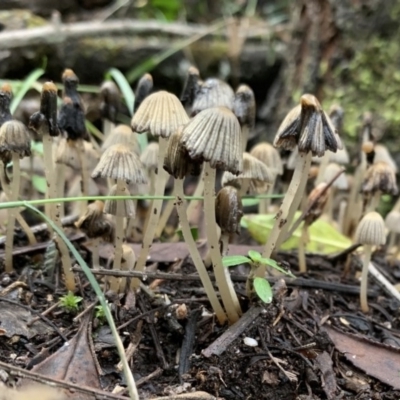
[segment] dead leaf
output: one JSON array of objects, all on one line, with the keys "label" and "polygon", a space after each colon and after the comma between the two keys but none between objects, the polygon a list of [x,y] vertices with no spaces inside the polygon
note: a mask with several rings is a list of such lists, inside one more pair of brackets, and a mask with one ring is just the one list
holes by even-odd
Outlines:
[{"label": "dead leaf", "polygon": [[17,389],[13,389],[5,387],[1,387],[2,391],[2,395],[1,399],[8,400],[64,400],[67,398],[59,390],[43,385],[34,384],[36,385],[31,385],[21,388]]},{"label": "dead leaf", "polygon": [[[91,353],[87,336],[88,330],[88,324],[89,318],[86,318],[74,338],[73,338],[56,352],[32,369],[33,372],[56,379],[91,388],[100,388],[100,383],[96,367]],[[94,400],[93,396],[81,394],[80,397],[81,400]],[[68,397],[74,394],[66,393]]]},{"label": "dead leaf", "polygon": [[331,327],[325,326],[324,329],[328,334],[330,338],[339,352],[343,353],[345,357],[357,367],[361,369],[369,375],[378,379],[382,382],[393,387],[395,389],[400,389],[400,350],[394,347],[371,341],[364,337],[347,333],[341,332]]},{"label": "dead leaf", "polygon": [[335,395],[336,391],[336,379],[335,374],[332,368],[333,364],[332,360],[328,353],[325,351],[317,355],[316,360],[315,360],[318,367],[322,374],[323,382],[323,389],[329,400],[334,399],[338,396]]}]

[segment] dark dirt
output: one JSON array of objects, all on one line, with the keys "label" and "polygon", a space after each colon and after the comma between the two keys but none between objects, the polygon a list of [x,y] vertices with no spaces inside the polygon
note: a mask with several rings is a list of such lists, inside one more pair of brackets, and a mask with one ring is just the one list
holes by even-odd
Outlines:
[{"label": "dark dirt", "polygon": [[[369,298],[370,314],[364,315],[359,310],[358,295],[318,288],[318,282],[328,284],[343,283],[343,288],[359,286],[355,276],[358,262],[355,258],[347,278],[342,277],[343,259],[336,265],[324,257],[313,256],[308,259],[311,271],[302,277],[304,282],[313,282],[314,289],[292,284],[276,284],[277,290],[272,304],[261,306],[245,298],[245,282],[235,283],[244,311],[252,307],[263,307],[259,315],[237,339],[219,356],[203,357],[202,352],[225,331],[227,327],[220,327],[208,312],[209,306],[199,281],[146,280],[157,296],[152,300],[143,290],[137,298],[132,296],[119,298],[110,297],[117,327],[131,320],[120,332],[126,349],[130,341],[138,344],[131,363],[136,381],[146,381],[139,385],[141,399],[197,389],[225,399],[400,399],[400,391],[373,377],[374,357],[379,357],[380,348],[371,348],[371,354],[365,354],[366,359],[371,358],[371,364],[364,370],[358,368],[337,350],[328,333],[331,327],[341,332],[390,346],[395,354],[400,347],[400,335],[399,304],[371,280],[369,287],[373,296]],[[32,310],[42,312],[54,304],[63,292],[57,284],[58,273],[51,279],[42,272],[25,268],[10,276],[2,273],[0,277],[0,302],[7,298],[25,305]],[[7,331],[0,341],[0,361],[26,368],[30,368],[44,357],[39,357],[44,347],[48,348],[47,354],[54,353],[64,342],[53,328],[47,328],[30,339],[20,333],[7,338]],[[115,369],[119,359],[107,327],[95,319],[93,323],[93,339],[95,352],[102,371],[101,382],[105,391],[111,391],[117,383],[124,385],[123,374]],[[45,316],[70,340],[79,328],[79,322],[73,322],[74,316],[61,311],[59,306]],[[153,264],[150,268],[173,273],[194,274],[195,270],[185,258],[182,262]],[[375,254],[375,263],[392,282],[400,273],[400,265],[389,267],[381,254]],[[81,292],[87,306],[95,299],[90,288],[86,287]],[[280,254],[281,261],[287,261],[296,271],[296,259],[293,254]],[[175,319],[178,305],[186,305],[187,315],[183,308],[183,319]],[[256,339],[257,347],[251,347],[244,343],[244,337]],[[27,284],[8,293],[10,286],[21,280]],[[16,265],[26,264],[29,258],[24,254]],[[170,254],[177,254],[172,243],[169,247]],[[231,273],[237,276],[244,269],[238,268]],[[84,255],[88,256],[86,248],[78,245]],[[81,286],[85,281],[84,275],[80,274]],[[189,352],[186,356],[184,346],[189,346]],[[154,378],[144,379],[154,372]],[[398,371],[400,363],[392,366]],[[186,372],[179,365],[187,366]]]}]

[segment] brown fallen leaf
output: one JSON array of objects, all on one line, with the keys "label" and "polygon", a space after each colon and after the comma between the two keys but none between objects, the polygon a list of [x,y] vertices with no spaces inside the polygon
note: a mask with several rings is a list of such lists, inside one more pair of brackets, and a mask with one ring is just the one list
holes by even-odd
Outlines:
[{"label": "brown fallen leaf", "polygon": [[[34,367],[31,372],[33,372],[59,380],[96,389],[100,389],[100,383],[98,375],[89,345],[87,335],[88,329],[89,316],[83,322],[77,333],[69,342],[65,344],[55,353]],[[94,400],[93,396],[81,394],[80,400]],[[73,393],[66,393],[67,397],[74,397]]]},{"label": "brown fallen leaf", "polygon": [[367,374],[378,379],[382,382],[396,389],[400,389],[400,349],[372,341],[362,336],[345,333],[331,327],[324,326],[324,329],[327,333],[338,351],[342,353],[352,364],[361,369]]},{"label": "brown fallen leaf", "polygon": [[316,363],[318,367],[322,374],[323,384],[323,389],[326,395],[329,400],[333,400],[337,397],[336,394],[336,379],[335,374],[333,370],[333,363],[331,358],[329,354],[325,351],[321,353],[316,357]]}]

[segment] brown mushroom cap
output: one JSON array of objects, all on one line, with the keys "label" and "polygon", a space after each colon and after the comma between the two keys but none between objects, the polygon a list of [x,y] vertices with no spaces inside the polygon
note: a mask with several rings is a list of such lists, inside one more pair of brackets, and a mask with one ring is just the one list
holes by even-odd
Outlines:
[{"label": "brown mushroom cap", "polygon": [[385,162],[378,162],[373,164],[367,169],[362,185],[361,191],[365,194],[373,194],[379,191],[385,194],[389,194],[394,195],[398,193],[396,178],[394,170]]},{"label": "brown mushroom cap", "polygon": [[178,98],[173,94],[164,91],[160,91],[150,95],[143,100],[133,117],[131,123],[131,127],[134,132],[140,133],[149,132],[154,136],[168,138],[178,127],[187,123],[189,119],[184,108]]},{"label": "brown mushroom cap", "polygon": [[142,76],[138,82],[135,93],[135,108],[138,109],[138,108],[143,101],[150,93],[153,87],[153,80],[152,76],[148,73],[147,73]]},{"label": "brown mushroom cap", "polygon": [[216,197],[215,207],[216,217],[216,221],[221,229],[221,233],[225,234],[226,233],[231,234],[240,232],[240,222],[243,215],[243,211],[241,199],[238,193],[237,189],[231,186],[224,186],[218,193]]},{"label": "brown mushroom cap", "polygon": [[206,161],[210,162],[211,167],[217,168],[237,174],[241,173],[243,166],[241,131],[240,125],[234,113],[225,107],[213,107],[200,112],[183,128],[182,141],[183,146],[187,149],[190,157],[195,160]]},{"label": "brown mushroom cap", "polygon": [[31,152],[31,138],[29,134],[28,130],[25,125],[21,122],[15,120],[11,120],[4,123],[0,128],[0,158],[4,164],[8,163],[12,157],[12,153],[17,153],[20,158],[30,156]]},{"label": "brown mushroom cap", "polygon": [[99,162],[93,172],[91,177],[95,178],[99,177],[108,178],[116,180],[122,180],[128,183],[130,182],[137,183],[146,183],[147,181],[144,168],[137,154],[136,154],[127,147],[121,144],[117,144],[112,146],[105,151],[101,157]]},{"label": "brown mushroom cap", "polygon": [[233,105],[233,109],[234,113],[242,126],[244,125],[249,127],[249,129],[253,129],[255,124],[256,106],[254,94],[252,89],[247,85],[243,84],[238,87],[236,91]]},{"label": "brown mushroom cap", "polygon": [[101,84],[100,91],[101,99],[100,110],[102,117],[110,121],[115,123],[117,118],[118,113],[120,108],[120,104],[121,98],[118,86],[116,85],[114,81],[106,81]]},{"label": "brown mushroom cap", "polygon": [[279,175],[283,175],[283,166],[281,158],[279,152],[269,143],[265,142],[261,142],[252,148],[250,152],[251,155],[259,160],[272,170],[275,174]]},{"label": "brown mushroom cap", "polygon": [[367,213],[360,221],[355,234],[355,241],[363,245],[376,245],[374,246],[384,245],[386,241],[385,228],[385,224],[382,217],[379,213],[373,211]]},{"label": "brown mushroom cap", "polygon": [[103,152],[113,145],[117,144],[121,144],[126,146],[134,152],[139,155],[140,153],[140,147],[137,138],[137,134],[131,130],[131,128],[127,125],[120,124],[115,127],[107,137],[100,148]]},{"label": "brown mushroom cap", "polygon": [[11,116],[10,106],[13,95],[12,92],[12,88],[10,84],[8,83],[3,83],[1,87],[0,88],[0,126],[6,122],[12,120],[12,114]]}]

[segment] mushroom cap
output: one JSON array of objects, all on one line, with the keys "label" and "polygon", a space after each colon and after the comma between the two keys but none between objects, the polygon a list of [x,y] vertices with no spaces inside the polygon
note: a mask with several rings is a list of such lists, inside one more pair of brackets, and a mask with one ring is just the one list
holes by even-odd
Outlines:
[{"label": "mushroom cap", "polygon": [[246,126],[253,130],[255,124],[256,108],[254,93],[252,89],[248,85],[242,84],[237,89],[235,95],[233,106],[233,111],[242,126]]},{"label": "mushroom cap", "polygon": [[240,232],[240,222],[243,215],[243,211],[241,199],[237,190],[237,189],[231,186],[224,186],[218,193],[216,197],[215,207],[216,217],[216,221],[221,229],[221,233],[226,233],[231,234]]},{"label": "mushroom cap", "polygon": [[171,135],[168,141],[168,145],[163,167],[166,171],[176,179],[183,179],[185,176],[190,175],[198,176],[201,171],[201,163],[195,161],[190,158],[188,152],[183,146],[181,142],[182,132],[182,128],[179,128],[176,132]]},{"label": "mushroom cap", "polygon": [[[117,205],[118,201],[122,203],[122,215],[119,217],[125,217],[134,218],[136,213],[134,201],[132,199],[116,200],[105,200],[104,211],[106,214],[117,215],[117,209],[118,211]],[[117,196],[117,185],[113,185],[110,190],[109,196]],[[125,194],[123,195],[129,196],[130,194],[126,186],[125,187]]]},{"label": "mushroom cap", "polygon": [[140,155],[140,159],[142,163],[147,170],[149,170],[153,169],[153,170],[157,169],[158,165],[159,147],[159,143],[157,142],[150,142],[143,151],[144,152]]},{"label": "mushroom cap", "polygon": [[323,156],[325,151],[329,150],[335,152],[342,147],[340,139],[329,117],[323,110],[319,102],[316,97],[310,94],[304,94],[300,100],[300,104],[291,110],[287,115],[281,124],[274,141],[274,146],[293,150],[297,143],[299,152],[309,153],[310,151],[315,156]]},{"label": "mushroom cap", "polygon": [[77,76],[72,69],[67,68],[67,69],[64,70],[62,76],[62,80],[65,85],[66,81],[68,83],[72,83],[77,85],[79,82],[79,80]]},{"label": "mushroom cap", "polygon": [[225,107],[213,107],[200,112],[183,128],[182,143],[187,150],[191,158],[197,160],[210,162],[211,167],[215,168],[219,168],[237,175],[242,171],[243,164],[242,149],[241,130],[239,122],[233,112]]},{"label": "mushroom cap", "polygon": [[386,241],[385,229],[385,225],[384,221],[382,217],[378,212],[373,211],[367,213],[360,221],[356,230],[355,237],[355,241],[363,245],[376,245],[374,246],[384,245]]},{"label": "mushroom cap", "polygon": [[[340,171],[344,171],[342,167],[335,163],[331,163],[327,165],[323,178],[323,180],[327,183],[329,183]],[[333,187],[339,190],[347,190],[349,186],[348,185],[348,181],[344,173],[341,173],[337,178],[332,184],[332,188]]]},{"label": "mushroom cap", "polygon": [[12,88],[10,84],[6,82],[1,85],[0,90],[0,126],[4,123],[8,121],[12,120],[12,117],[10,109],[10,104],[13,96],[12,92]]},{"label": "mushroom cap", "polygon": [[385,162],[376,162],[369,167],[366,172],[364,178],[361,189],[362,192],[366,194],[372,194],[378,191],[382,192],[384,194],[389,194],[394,195],[398,193],[396,178],[394,170]]},{"label": "mushroom cap", "polygon": [[153,87],[153,79],[151,75],[152,74],[147,73],[142,76],[138,82],[135,93],[135,108],[138,109],[138,108],[143,101],[150,93]]},{"label": "mushroom cap", "polygon": [[385,220],[385,224],[387,228],[390,232],[399,233],[400,233],[400,211],[394,210],[393,210],[387,214]]},{"label": "mushroom cap", "polygon": [[100,110],[102,117],[114,123],[116,122],[117,117],[120,107],[120,92],[118,86],[112,80],[103,82],[100,88],[101,101],[100,106]]},{"label": "mushroom cap", "polygon": [[321,182],[311,191],[308,197],[307,202],[306,208],[307,212],[304,218],[305,223],[309,226],[317,219],[321,216],[327,202],[331,188],[326,189],[328,183]]},{"label": "mushroom cap", "polygon": [[379,162],[384,162],[388,164],[394,171],[396,173],[398,172],[398,168],[396,163],[390,153],[388,149],[385,145],[379,144],[375,144],[374,149],[375,154],[374,157],[374,163]]},{"label": "mushroom cap", "polygon": [[331,120],[333,125],[338,133],[339,131],[340,133],[343,124],[344,112],[343,108],[339,105],[338,104],[334,104],[330,107],[329,112],[329,116]]},{"label": "mushroom cap", "polygon": [[192,116],[196,115],[200,112],[206,109],[221,106],[225,107],[231,110],[233,109],[233,104],[235,95],[233,90],[230,85],[223,81],[219,79],[215,78],[209,78],[200,84],[195,97],[192,108]]},{"label": "mushroom cap", "polygon": [[137,154],[132,151],[129,147],[121,144],[117,144],[108,148],[102,155],[99,162],[93,172],[91,177],[95,178],[99,177],[108,178],[116,180],[121,180],[127,182],[139,183],[139,184],[147,182],[143,164],[141,162]]},{"label": "mushroom cap", "polygon": [[5,163],[10,162],[13,153],[17,153],[20,158],[30,156],[31,152],[31,138],[29,134],[28,130],[24,124],[16,120],[12,120],[4,123],[0,128],[0,159]]},{"label": "mushroom cap", "polygon": [[192,65],[188,70],[187,76],[182,93],[180,99],[182,103],[186,106],[192,105],[195,98],[196,94],[199,90],[200,86],[199,82],[200,78],[199,70]]},{"label": "mushroom cap", "polygon": [[261,142],[256,145],[251,149],[250,154],[262,162],[273,171],[276,175],[283,175],[283,166],[281,158],[279,153],[270,143],[266,142]]},{"label": "mushroom cap", "polygon": [[263,163],[249,153],[245,152],[243,155],[243,170],[237,177],[228,171],[224,172],[221,183],[223,187],[229,185],[239,188],[241,187],[244,181],[250,181],[249,190],[256,193],[264,193],[267,189],[269,184],[271,184],[275,179],[275,173]]},{"label": "mushroom cap", "polygon": [[58,125],[61,130],[65,131],[69,139],[74,140],[83,139],[87,137],[87,133],[85,123],[85,114],[82,102],[81,104],[79,95],[76,92],[76,96],[71,97],[67,95],[63,97],[62,101],[62,105],[59,112],[57,121]]},{"label": "mushroom cap", "polygon": [[77,228],[82,230],[89,238],[97,238],[101,237],[105,240],[109,242],[113,242],[115,233],[115,225],[111,219],[107,217],[104,213],[104,203],[101,201],[96,200],[96,201],[88,205],[87,209],[84,215],[80,217],[78,221],[74,224]]},{"label": "mushroom cap", "polygon": [[103,143],[101,147],[102,153],[110,147],[116,144],[121,144],[126,146],[134,152],[139,155],[140,153],[140,147],[137,138],[137,134],[131,130],[131,128],[127,125],[120,124],[115,127],[107,137]]},{"label": "mushroom cap", "polygon": [[150,132],[154,136],[167,138],[180,126],[186,124],[189,120],[186,112],[178,98],[173,94],[164,91],[160,91],[150,95],[143,100],[133,117],[131,123],[132,130],[138,133]]}]

